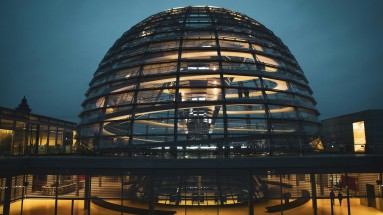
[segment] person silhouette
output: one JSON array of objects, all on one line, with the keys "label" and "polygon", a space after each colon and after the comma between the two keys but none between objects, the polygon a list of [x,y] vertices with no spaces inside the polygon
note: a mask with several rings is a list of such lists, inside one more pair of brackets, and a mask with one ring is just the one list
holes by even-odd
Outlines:
[{"label": "person silhouette", "polygon": [[242,96],[242,89],[238,89],[238,98],[240,98],[241,100]]},{"label": "person silhouette", "polygon": [[340,193],[339,191],[338,196],[340,207],[342,204],[343,194],[342,196],[341,191]]},{"label": "person silhouette", "polygon": [[245,98],[249,98],[249,89],[245,88],[247,89],[244,89],[244,94]]},{"label": "person silhouette", "polygon": [[333,190],[332,189],[330,193],[331,205],[334,205],[335,195]]}]

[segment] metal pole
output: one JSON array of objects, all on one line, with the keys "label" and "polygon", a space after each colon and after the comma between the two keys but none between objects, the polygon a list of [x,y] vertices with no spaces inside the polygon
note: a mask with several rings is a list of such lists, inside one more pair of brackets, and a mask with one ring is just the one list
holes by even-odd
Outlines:
[{"label": "metal pole", "polygon": [[282,174],[280,174],[280,199],[281,211],[281,215],[283,215],[283,196],[282,193],[283,195],[282,184]]},{"label": "metal pole", "polygon": [[20,215],[24,214],[23,213],[23,206],[24,200],[25,186],[26,185],[25,178],[26,178],[24,174],[23,176],[22,187],[22,195],[21,202]]},{"label": "metal pole", "polygon": [[56,175],[55,190],[55,207],[54,214],[57,215],[58,198],[58,189],[59,179],[59,175]]},{"label": "metal pole", "polygon": [[90,215],[90,194],[91,190],[90,192],[91,186],[91,176],[87,175],[85,177],[85,190],[84,192],[85,196],[84,201],[84,210],[87,210],[87,214]]},{"label": "metal pole", "polygon": [[154,171],[153,171],[150,178],[149,179],[149,208],[148,207],[149,211],[149,215],[153,215],[156,213],[154,212],[155,206],[154,189],[154,185],[155,175]]},{"label": "metal pole", "polygon": [[12,184],[12,178],[11,176],[7,176],[6,178],[5,191],[4,196],[3,213],[5,215],[9,215],[10,209],[11,192]]},{"label": "metal pole", "polygon": [[312,195],[313,209],[314,215],[317,215],[317,200],[316,185],[315,174],[310,174],[311,187],[312,191]]},{"label": "metal pole", "polygon": [[346,173],[346,185],[347,199],[347,203],[348,215],[351,215],[350,204],[349,190],[349,186],[348,173]]},{"label": "metal pole", "polygon": [[74,199],[72,199],[71,204],[71,215],[75,214],[74,213]]},{"label": "metal pole", "polygon": [[254,204],[253,197],[254,189],[254,185],[252,175],[250,171],[249,173],[249,180],[248,184],[249,188],[248,191],[249,189],[248,196],[249,194],[248,198],[249,204],[248,202],[249,208],[249,215],[254,215]]},{"label": "metal pole", "polygon": [[121,175],[121,192],[120,190],[121,194],[120,196],[121,200],[121,215],[125,214],[124,213],[124,209],[123,194],[124,181],[124,177],[122,173]]}]

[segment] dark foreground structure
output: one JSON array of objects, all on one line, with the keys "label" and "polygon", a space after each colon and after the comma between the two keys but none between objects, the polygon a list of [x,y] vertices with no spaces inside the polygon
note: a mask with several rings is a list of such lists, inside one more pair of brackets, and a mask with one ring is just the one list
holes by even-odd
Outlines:
[{"label": "dark foreground structure", "polygon": [[[1,146],[5,146],[0,162],[0,210],[5,214],[103,214],[250,214],[383,214],[382,190],[383,154],[366,154],[359,149],[366,147],[358,140],[350,154],[337,154],[349,151],[331,150],[328,155],[320,138],[318,116],[311,90],[303,73],[290,51],[272,32],[258,22],[242,14],[216,7],[184,7],[167,10],[152,16],[135,25],[120,38],[106,54],[92,80],[83,105],[77,143],[73,143],[72,123],[33,115],[24,101],[16,110],[3,109],[0,116],[1,132],[8,135],[5,142],[0,135]],[[12,139],[13,133],[21,138]],[[339,197],[336,202],[331,193]]]},{"label": "dark foreground structure", "polygon": [[[123,157],[89,157],[72,156],[14,157],[0,158],[2,177],[0,181],[2,189],[1,194],[3,214],[145,214],[278,214],[331,214],[331,210],[335,214],[382,214],[382,177],[383,167],[377,164],[383,163],[383,155],[318,155],[312,156],[270,157],[217,159],[135,159]],[[330,191],[343,194],[343,202],[341,207],[338,199],[331,205]]]}]

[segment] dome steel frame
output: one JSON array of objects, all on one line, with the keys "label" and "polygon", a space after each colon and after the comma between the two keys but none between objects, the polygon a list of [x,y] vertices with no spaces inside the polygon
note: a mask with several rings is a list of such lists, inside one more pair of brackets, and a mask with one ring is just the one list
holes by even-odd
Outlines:
[{"label": "dome steel frame", "polygon": [[299,153],[316,150],[311,141],[316,137],[320,125],[317,117],[319,113],[315,107],[316,102],[304,74],[293,55],[277,36],[263,25],[248,16],[226,9],[208,6],[200,7],[189,7],[170,9],[156,14],[142,21],[123,34],[108,51],[95,73],[82,105],[84,109],[81,114],[80,133],[81,144],[89,149],[107,153],[116,153],[120,155],[137,156],[192,158],[207,158]]}]

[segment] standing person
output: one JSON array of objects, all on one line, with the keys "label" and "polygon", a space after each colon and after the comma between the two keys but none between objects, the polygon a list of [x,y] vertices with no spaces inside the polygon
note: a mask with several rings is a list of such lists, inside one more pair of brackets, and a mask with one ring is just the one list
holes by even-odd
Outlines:
[{"label": "standing person", "polygon": [[238,98],[240,98],[241,100],[242,96],[242,89],[238,89]]},{"label": "standing person", "polygon": [[334,204],[335,195],[333,190],[332,189],[330,193],[331,205],[335,205]]},{"label": "standing person", "polygon": [[338,196],[340,207],[342,204],[342,202],[343,196],[339,190]]},{"label": "standing person", "polygon": [[249,98],[249,89],[245,88],[247,89],[244,89],[244,94],[245,98]]}]

